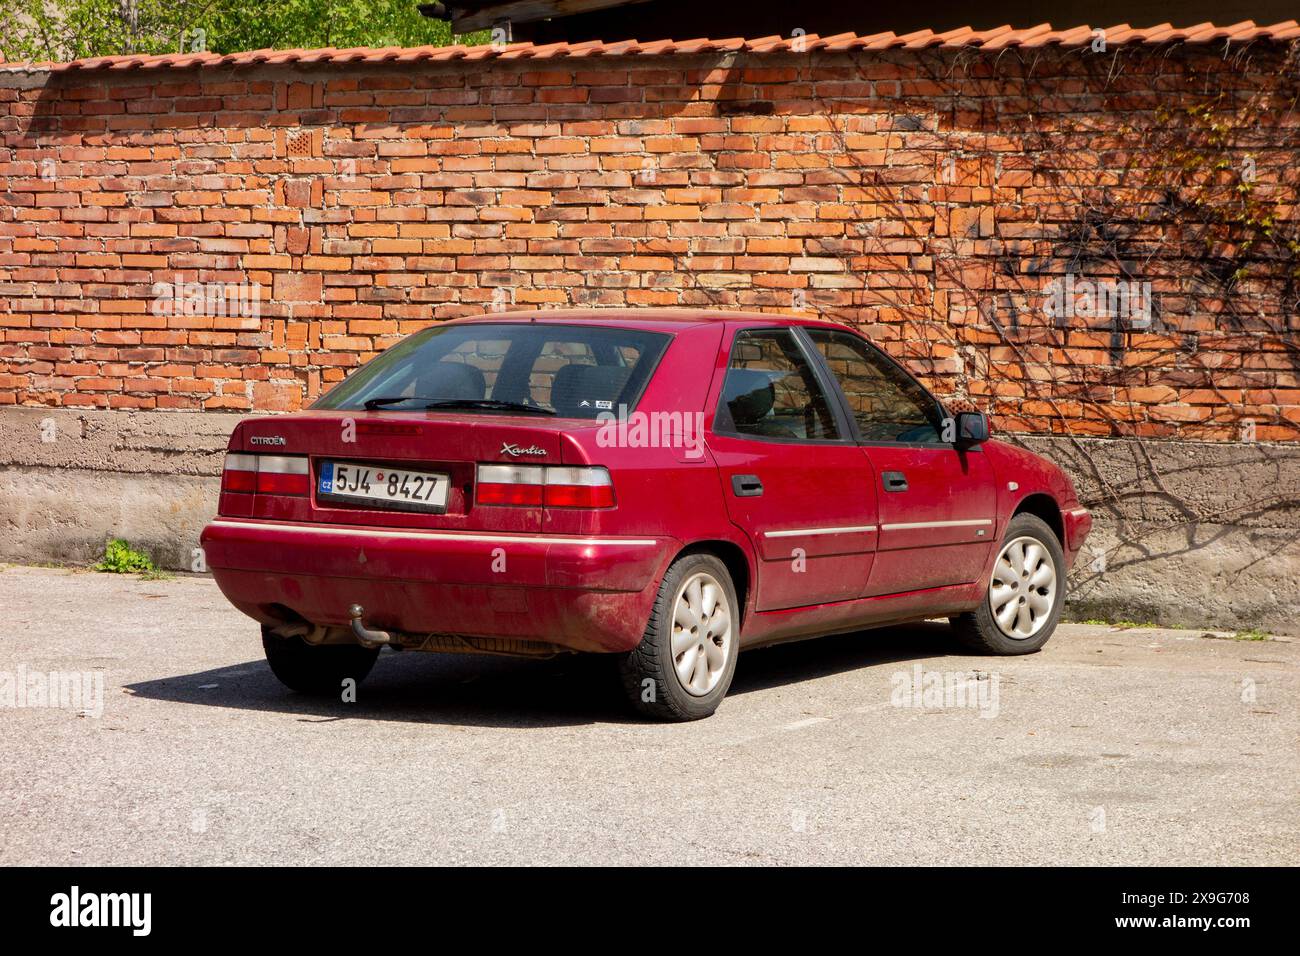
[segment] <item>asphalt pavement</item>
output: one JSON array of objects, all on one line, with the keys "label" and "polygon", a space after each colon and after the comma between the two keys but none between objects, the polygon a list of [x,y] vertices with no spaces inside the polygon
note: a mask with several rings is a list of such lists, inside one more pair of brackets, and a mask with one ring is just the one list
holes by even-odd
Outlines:
[{"label": "asphalt pavement", "polygon": [[1218,864],[1300,864],[1300,642],[1238,639],[1192,631],[1065,624],[1042,653],[1018,658],[974,657],[957,650],[941,622],[847,635],[742,654],[731,693],[713,719],[682,725],[646,724],[625,711],[607,661],[596,658],[534,660],[384,653],[354,702],[308,700],[281,687],[264,664],[256,625],[228,606],[211,579],[197,576],[157,580],[56,569],[0,567],[0,604],[9,623],[0,642],[0,864]]}]

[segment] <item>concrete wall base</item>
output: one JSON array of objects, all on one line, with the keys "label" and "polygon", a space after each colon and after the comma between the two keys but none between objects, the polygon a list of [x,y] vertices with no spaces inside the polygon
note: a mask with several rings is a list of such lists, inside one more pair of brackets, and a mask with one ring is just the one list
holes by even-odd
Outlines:
[{"label": "concrete wall base", "polygon": [[[1232,630],[1255,626],[1277,633],[1300,634],[1300,448],[1285,445],[1146,442],[1118,439],[1025,438],[1020,443],[1057,461],[1071,474],[1085,503],[1095,512],[1096,527],[1071,578],[1070,616]],[[0,412],[0,562],[89,564],[101,555],[107,538],[122,537],[149,553],[162,568],[193,570],[199,532],[215,512],[225,442],[239,416],[173,412],[110,412],[11,407]]]},{"label": "concrete wall base", "polygon": [[1123,620],[1171,626],[1236,630],[1259,627],[1272,633],[1300,634],[1300,543],[1294,531],[1283,529],[1252,529],[1214,524],[1198,524],[1176,529],[1148,525],[1138,544],[1131,540],[1135,530],[1105,518],[1096,525],[1083,555],[1072,573],[1067,614],[1074,619]]},{"label": "concrete wall base", "polygon": [[80,469],[18,468],[0,465],[0,562],[88,565],[102,557],[107,539],[125,538],[137,549],[148,553],[159,567],[175,570],[205,570],[195,561],[201,530],[216,511],[220,479],[170,474],[157,476],[102,472]]}]

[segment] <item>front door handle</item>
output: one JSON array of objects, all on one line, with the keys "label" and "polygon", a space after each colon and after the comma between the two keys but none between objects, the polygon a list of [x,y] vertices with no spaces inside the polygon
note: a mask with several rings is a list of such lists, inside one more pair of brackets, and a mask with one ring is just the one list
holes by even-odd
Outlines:
[{"label": "front door handle", "polygon": [[757,475],[732,475],[732,481],[733,491],[736,496],[743,497],[760,496],[763,492],[763,486]]},{"label": "front door handle", "polygon": [[887,471],[882,474],[885,491],[894,492],[906,491],[908,487],[906,476],[901,472]]}]

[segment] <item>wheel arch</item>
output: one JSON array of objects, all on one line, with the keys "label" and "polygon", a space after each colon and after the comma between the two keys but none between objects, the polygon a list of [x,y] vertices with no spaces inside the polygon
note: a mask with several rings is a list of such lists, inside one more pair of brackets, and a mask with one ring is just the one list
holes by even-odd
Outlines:
[{"label": "wheel arch", "polygon": [[1051,495],[1039,492],[1026,496],[1017,506],[1013,513],[1012,518],[1020,514],[1031,514],[1043,520],[1052,530],[1063,549],[1065,545],[1064,523],[1060,508],[1057,502]]},{"label": "wheel arch", "polygon": [[749,556],[741,546],[732,541],[721,539],[712,539],[693,542],[681,549],[673,558],[674,562],[685,556],[692,554],[709,554],[721,560],[728,570],[735,590],[742,627],[746,616],[747,601],[752,589],[753,575]]}]

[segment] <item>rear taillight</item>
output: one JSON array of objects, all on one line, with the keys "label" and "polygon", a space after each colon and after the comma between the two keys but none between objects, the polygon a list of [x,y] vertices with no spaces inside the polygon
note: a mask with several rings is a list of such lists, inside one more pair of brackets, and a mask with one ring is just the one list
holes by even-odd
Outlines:
[{"label": "rear taillight", "polygon": [[525,505],[540,506],[543,501],[544,468],[539,466],[479,465],[476,496],[478,504],[507,505]]},{"label": "rear taillight", "polygon": [[547,467],[546,471],[543,504],[549,507],[605,508],[614,506],[614,491],[611,477],[604,467]]},{"label": "rear taillight", "polygon": [[221,490],[227,492],[253,493],[255,489],[257,470],[257,456],[237,453],[228,453],[225,458]]},{"label": "rear taillight", "polygon": [[522,466],[482,464],[478,466],[476,498],[478,504],[583,508],[607,508],[615,505],[614,490],[609,472],[603,467]]},{"label": "rear taillight", "polygon": [[222,483],[222,492],[255,493],[274,495],[307,496],[310,490],[308,458],[302,457],[259,455],[228,453],[225,460]]},{"label": "rear taillight", "polygon": [[309,494],[310,487],[308,461],[306,457],[272,456],[258,456],[258,466],[256,490],[258,494],[290,495],[305,496]]}]

